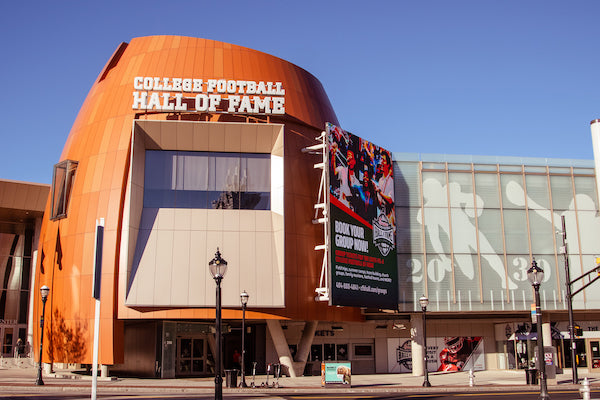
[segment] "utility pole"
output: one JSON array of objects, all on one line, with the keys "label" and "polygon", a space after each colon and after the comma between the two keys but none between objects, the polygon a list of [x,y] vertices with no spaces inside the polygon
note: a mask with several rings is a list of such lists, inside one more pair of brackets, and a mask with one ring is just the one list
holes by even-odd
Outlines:
[{"label": "utility pole", "polygon": [[568,327],[570,338],[572,372],[572,384],[578,384],[578,374],[576,360],[576,347],[574,331],[574,322],[572,304],[571,282],[568,256],[567,237],[566,231],[565,216],[561,216],[563,245],[561,251],[564,257],[564,262],[566,282],[566,297],[568,309],[569,323]]}]

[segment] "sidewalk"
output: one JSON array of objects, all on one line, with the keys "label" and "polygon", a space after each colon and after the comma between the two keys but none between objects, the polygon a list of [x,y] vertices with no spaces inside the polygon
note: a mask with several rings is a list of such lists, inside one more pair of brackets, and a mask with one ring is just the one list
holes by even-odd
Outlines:
[{"label": "sidewalk", "polygon": [[[255,377],[256,388],[224,388],[224,393],[248,392],[258,394],[268,392],[272,394],[307,393],[327,392],[336,393],[417,392],[437,392],[447,391],[469,392],[519,390],[539,391],[539,385],[527,385],[524,371],[491,370],[475,372],[474,387],[469,387],[469,372],[445,373],[430,373],[429,378],[432,388],[422,388],[424,377],[407,374],[386,374],[356,375],[352,376],[352,387],[336,386],[321,387],[321,376],[312,376],[293,378],[285,377],[278,379],[279,388],[260,387],[267,380],[265,375]],[[45,386],[34,386],[38,370],[34,367],[0,367],[0,392],[45,393],[59,391],[85,392],[91,390],[91,377],[74,370],[56,370],[51,374],[43,375]],[[98,393],[209,393],[214,391],[214,377],[202,378],[155,379],[110,377],[112,378],[98,378]],[[572,385],[571,370],[565,370],[563,374],[557,375],[557,383],[548,385],[549,390],[578,390],[582,385]],[[585,369],[580,369],[578,373],[581,380],[587,376],[593,389],[600,390],[600,373],[590,373]],[[251,385],[253,381],[252,376],[246,376],[246,384]],[[272,384],[274,380],[270,375],[268,383]]]}]

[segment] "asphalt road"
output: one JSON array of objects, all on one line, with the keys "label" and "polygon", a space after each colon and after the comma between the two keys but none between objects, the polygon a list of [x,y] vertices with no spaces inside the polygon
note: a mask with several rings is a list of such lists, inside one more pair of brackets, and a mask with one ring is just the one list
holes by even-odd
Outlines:
[{"label": "asphalt road", "polygon": [[[266,393],[238,393],[224,394],[223,400],[260,399],[306,400],[349,400],[354,399],[377,400],[409,400],[419,399],[442,400],[497,400],[502,399],[525,400],[533,400],[539,398],[539,393],[530,391],[501,391],[474,393],[445,392],[441,393],[426,392],[410,393],[397,393],[383,394],[329,393],[325,390],[321,393],[299,394],[278,394],[275,390],[272,394]],[[128,393],[126,394],[99,394],[96,399],[107,400],[158,400],[167,398],[185,400],[209,400],[214,399],[214,394],[196,394],[172,395],[165,393],[154,395]],[[8,400],[12,399],[17,400],[77,400],[90,399],[90,393],[25,393],[21,392],[12,394],[4,392],[2,397]],[[581,398],[579,392],[571,390],[549,391],[552,400],[572,400]],[[600,391],[594,391],[591,398],[599,398]]]},{"label": "asphalt road", "polygon": [[[539,398],[539,386],[526,385],[524,371],[481,371],[476,373],[475,386],[469,387],[469,373],[439,374],[430,374],[431,388],[422,388],[423,378],[407,374],[401,375],[388,374],[360,375],[353,377],[353,387],[322,387],[320,377],[282,378],[280,389],[258,388],[254,389],[224,388],[223,399],[279,399],[290,400],[399,399],[483,399],[534,400]],[[37,369],[24,365],[19,367],[0,368],[0,399],[78,400],[91,398],[91,379],[68,369],[44,376],[45,386],[35,386]],[[172,398],[177,399],[214,399],[214,378],[160,379],[128,378],[109,378],[98,382],[98,400],[126,400],[133,399],[148,400]],[[581,399],[579,391],[580,385],[572,385],[569,374],[563,374],[558,378],[558,382],[549,386],[551,398],[555,400],[570,400]],[[592,386],[592,398],[600,399],[600,374],[581,370],[580,377],[586,376]],[[266,377],[258,377],[257,382],[261,382]]]}]

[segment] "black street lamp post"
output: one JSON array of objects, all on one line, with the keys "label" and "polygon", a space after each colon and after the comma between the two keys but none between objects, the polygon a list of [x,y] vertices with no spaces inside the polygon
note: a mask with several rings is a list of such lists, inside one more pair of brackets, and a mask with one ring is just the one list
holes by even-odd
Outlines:
[{"label": "black street lamp post", "polygon": [[40,288],[41,299],[43,303],[42,314],[40,321],[40,340],[39,361],[37,378],[35,384],[38,385],[44,385],[42,377],[42,362],[43,344],[44,328],[45,308],[47,299],[50,289],[45,285]]},{"label": "black street lamp post", "polygon": [[222,400],[223,397],[222,392],[222,344],[221,321],[221,282],[227,270],[227,263],[223,258],[222,260],[218,247],[215,256],[209,263],[209,269],[212,276],[216,283],[216,343],[215,366],[215,400]]},{"label": "black street lamp post", "polygon": [[240,294],[240,298],[242,306],[242,331],[241,338],[242,342],[241,363],[240,367],[241,371],[241,381],[240,386],[244,388],[248,386],[245,381],[245,315],[246,307],[249,299],[249,295],[245,290]]},{"label": "black street lamp post", "polygon": [[424,352],[424,381],[422,386],[426,387],[430,387],[431,385],[428,378],[428,363],[427,348],[426,317],[426,311],[429,301],[427,297],[424,295],[418,299],[421,306],[423,315],[423,330]]},{"label": "black street lamp post", "polygon": [[544,351],[542,332],[542,319],[540,301],[539,288],[544,277],[544,273],[542,268],[538,266],[535,257],[532,261],[532,266],[527,272],[528,278],[534,288],[535,296],[536,315],[537,335],[537,342],[538,352],[537,363],[540,370],[540,394],[539,399],[549,399],[551,398],[547,391],[547,386]]}]

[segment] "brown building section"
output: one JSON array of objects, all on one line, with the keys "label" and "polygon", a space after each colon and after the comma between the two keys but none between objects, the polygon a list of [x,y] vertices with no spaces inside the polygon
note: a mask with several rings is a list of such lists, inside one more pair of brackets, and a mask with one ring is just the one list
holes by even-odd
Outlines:
[{"label": "brown building section", "polygon": [[[45,284],[51,289],[46,311],[46,335],[49,351],[42,356],[45,362],[91,363],[94,319],[94,301],[92,291],[95,227],[97,218],[105,218],[100,321],[100,363],[107,365],[124,363],[124,324],[126,320],[212,320],[216,314],[213,307],[127,307],[124,302],[119,274],[128,267],[123,265],[122,248],[124,216],[126,208],[132,149],[132,135],[135,121],[172,121],[259,124],[280,124],[284,126],[283,153],[284,185],[285,307],[249,309],[245,317],[250,320],[283,319],[298,320],[361,321],[360,309],[334,308],[314,300],[323,255],[312,249],[321,242],[322,228],[311,223],[320,174],[312,165],[316,160],[302,153],[301,148],[314,144],[327,122],[338,122],[321,84],[305,70],[278,58],[251,49],[209,40],[172,36],[153,36],[133,39],[130,43],[121,44],[92,87],[73,125],[60,159],[77,161],[77,167],[72,184],[65,218],[51,219],[51,202],[47,202],[40,240],[34,318],[39,318],[41,311],[38,288]],[[214,111],[192,111],[192,102],[187,111],[146,110],[132,107],[135,77],[220,79],[241,81],[280,82],[285,91],[285,114],[229,112],[224,103]],[[241,309],[231,307],[223,311],[224,320],[241,319]],[[236,142],[245,138],[231,136],[222,140]],[[199,263],[207,267],[209,257]]]},{"label": "brown building section", "polygon": [[45,205],[49,195],[50,185],[7,180],[0,180],[0,335],[0,357],[23,356],[29,354],[33,340],[32,335],[33,325],[29,317],[30,291],[30,284],[34,269],[33,264],[35,260],[39,232]]},{"label": "brown building section", "polygon": [[45,205],[48,199],[50,185],[7,180],[0,180],[0,221],[4,221],[25,222],[34,220],[42,217]]}]

